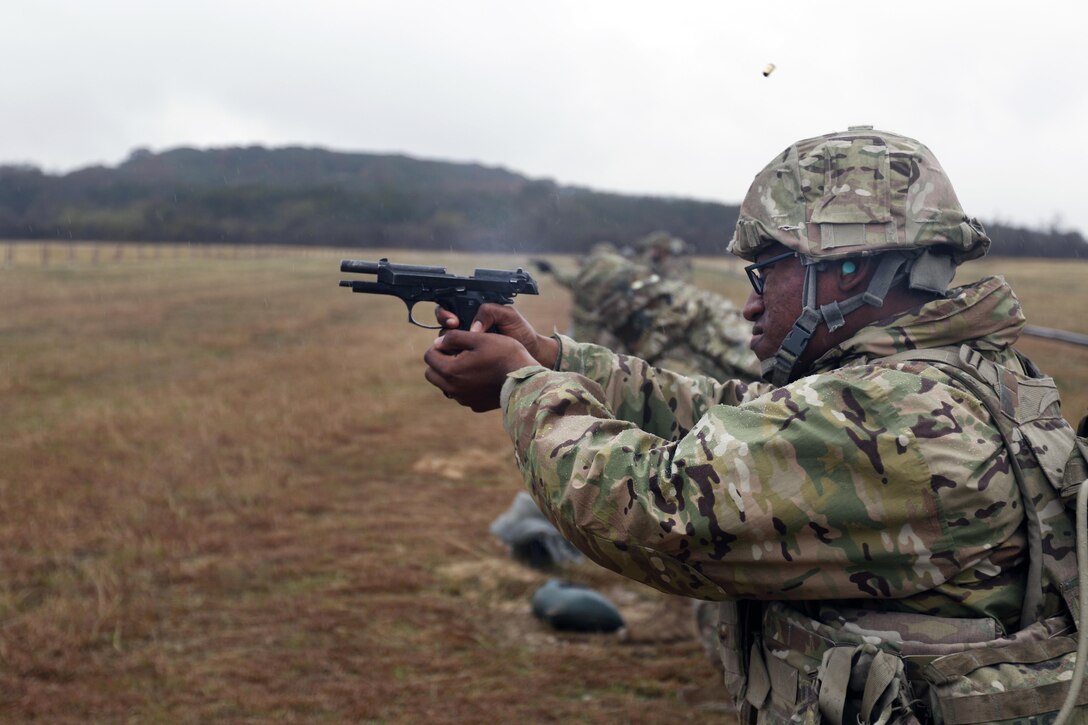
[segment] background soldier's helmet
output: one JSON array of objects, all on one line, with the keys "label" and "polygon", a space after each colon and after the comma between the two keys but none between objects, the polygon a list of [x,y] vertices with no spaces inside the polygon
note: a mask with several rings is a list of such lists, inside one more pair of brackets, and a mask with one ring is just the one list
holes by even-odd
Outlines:
[{"label": "background soldier's helmet", "polygon": [[665,231],[657,231],[643,237],[632,244],[634,250],[641,255],[656,253],[660,254],[679,255],[691,254],[691,248],[684,240]]},{"label": "background soldier's helmet", "polygon": [[690,281],[692,274],[692,260],[693,248],[683,240],[665,231],[656,231],[634,242],[631,258],[649,266],[656,272],[666,278]]},{"label": "background soldier's helmet", "polygon": [[741,206],[739,220],[728,250],[736,255],[753,262],[762,249],[776,241],[811,259],[835,259],[893,251],[930,250],[950,257],[953,264],[985,255],[990,242],[979,222],[965,215],[950,182],[932,152],[917,140],[859,125],[846,131],[802,140],[789,147],[758,174]]}]

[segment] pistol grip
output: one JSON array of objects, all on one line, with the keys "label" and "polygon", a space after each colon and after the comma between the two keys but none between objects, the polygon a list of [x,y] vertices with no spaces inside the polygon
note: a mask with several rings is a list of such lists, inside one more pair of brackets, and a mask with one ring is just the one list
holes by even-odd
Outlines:
[{"label": "pistol grip", "polygon": [[482,303],[478,300],[469,298],[458,298],[455,299],[452,311],[457,315],[459,323],[459,329],[464,330],[469,330]]}]

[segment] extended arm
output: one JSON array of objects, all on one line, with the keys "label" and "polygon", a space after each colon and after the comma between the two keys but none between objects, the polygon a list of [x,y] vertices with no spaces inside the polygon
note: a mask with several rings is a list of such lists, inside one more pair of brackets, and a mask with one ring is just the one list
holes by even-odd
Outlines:
[{"label": "extended arm", "polygon": [[[1021,561],[1020,511],[1007,505],[1018,493],[983,486],[990,506],[966,505],[992,470],[1007,464],[1000,448],[985,432],[985,413],[950,395],[947,406],[935,419],[931,394],[922,394],[919,382],[911,399],[889,404],[886,380],[844,381],[836,376],[818,386],[803,380],[737,407],[715,406],[680,439],[671,442],[617,417],[599,383],[577,375],[561,375],[531,368],[514,374],[504,390],[504,421],[528,486],[541,507],[576,546],[600,564],[662,590],[699,598],[822,599],[902,598],[933,590],[964,604],[965,617],[986,606],[986,578],[1006,575]],[[968,461],[958,458],[967,440],[974,449]],[[954,473],[959,485],[936,485]],[[928,437],[925,457],[917,438]],[[862,411],[885,411],[879,418]]]},{"label": "extended arm", "polygon": [[564,336],[557,336],[559,347],[559,370],[569,372],[576,372],[596,382],[603,389],[603,401],[617,418],[637,424],[642,430],[669,440],[675,440],[685,435],[713,405],[738,405],[771,390],[771,386],[764,383],[748,383],[738,380],[720,382],[707,376],[682,374],[656,367],[639,358],[615,353],[597,345],[576,342]]},{"label": "extended arm", "polygon": [[453,331],[462,321],[448,311],[439,310],[436,317],[441,325],[450,330],[425,356],[429,366],[426,378],[450,396],[478,411],[499,407],[498,390],[505,381],[505,375],[534,362],[545,368],[559,370],[550,374],[562,377],[570,373],[579,373],[597,383],[615,416],[636,424],[655,435],[672,441],[682,437],[709,408],[716,404],[735,405],[770,389],[767,385],[732,381],[724,383],[702,376],[686,376],[656,368],[637,358],[615,354],[603,347],[576,342],[564,336],[543,337],[515,310],[499,305],[484,305],[472,326],[474,330],[495,329],[520,344],[528,356],[500,340],[478,339]]}]

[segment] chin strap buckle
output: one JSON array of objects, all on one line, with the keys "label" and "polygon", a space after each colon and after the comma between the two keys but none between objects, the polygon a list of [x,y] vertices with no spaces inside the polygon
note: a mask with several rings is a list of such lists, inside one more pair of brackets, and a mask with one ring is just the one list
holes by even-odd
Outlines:
[{"label": "chin strap buckle", "polygon": [[806,307],[782,343],[780,351],[786,353],[791,359],[791,364],[801,355],[822,319],[820,311],[811,307]]},{"label": "chin strap buckle", "polygon": [[811,307],[806,307],[785,338],[775,356],[773,365],[770,369],[771,376],[769,382],[780,387],[788,383],[793,369],[822,319],[820,311]]}]

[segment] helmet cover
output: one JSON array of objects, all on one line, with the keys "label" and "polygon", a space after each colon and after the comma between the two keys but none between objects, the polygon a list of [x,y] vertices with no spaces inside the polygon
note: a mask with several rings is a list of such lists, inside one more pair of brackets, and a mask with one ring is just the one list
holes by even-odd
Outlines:
[{"label": "helmet cover", "polygon": [[790,146],[757,174],[741,206],[736,232],[729,244],[729,252],[752,262],[764,248],[776,242],[811,259],[831,260],[894,251],[917,255],[928,249],[950,255],[955,264],[985,255],[991,241],[977,221],[965,215],[950,182],[931,150],[914,139],[860,125],[848,130],[802,140]]}]

